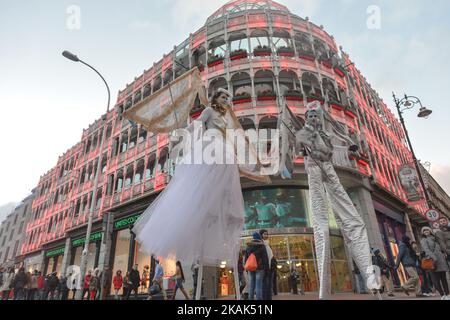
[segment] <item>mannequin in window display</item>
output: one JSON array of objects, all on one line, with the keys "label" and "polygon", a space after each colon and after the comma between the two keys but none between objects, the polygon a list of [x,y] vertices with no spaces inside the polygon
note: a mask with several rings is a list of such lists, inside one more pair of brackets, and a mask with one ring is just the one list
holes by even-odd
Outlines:
[{"label": "mannequin in window display", "polygon": [[305,126],[296,133],[296,150],[304,150],[306,171],[308,175],[309,192],[315,243],[318,265],[320,287],[319,294],[319,299],[327,299],[331,293],[331,269],[329,222],[329,204],[330,202],[337,222],[343,234],[344,240],[350,253],[366,280],[372,271],[370,249],[366,227],[362,219],[339,180],[332,163],[334,147],[333,143],[344,144],[348,146],[350,151],[356,151],[357,147],[354,142],[345,135],[343,128],[326,113],[319,102],[315,101],[307,105],[306,122]]},{"label": "mannequin in window display", "polygon": [[257,229],[258,227],[258,218],[257,211],[252,202],[253,198],[249,198],[251,199],[246,199],[244,200],[245,208],[245,224],[244,226],[246,230],[250,230]]},{"label": "mannequin in window display", "polygon": [[273,203],[269,203],[266,196],[264,194],[259,201],[255,203],[255,207],[257,211],[258,219],[258,224],[259,228],[270,228],[274,227],[277,218],[275,205]]},{"label": "mannequin in window display", "polygon": [[141,280],[141,292],[147,292],[148,285],[149,281],[149,277],[150,273],[149,272],[149,267],[150,266],[146,265],[143,270]]}]

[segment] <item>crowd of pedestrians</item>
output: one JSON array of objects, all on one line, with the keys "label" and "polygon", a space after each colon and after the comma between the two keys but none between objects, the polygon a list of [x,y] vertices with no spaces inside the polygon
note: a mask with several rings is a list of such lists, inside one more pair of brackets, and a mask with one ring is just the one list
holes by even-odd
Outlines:
[{"label": "crowd of pedestrians", "polygon": [[[372,249],[372,264],[378,267],[380,271],[379,279],[383,292],[390,296],[394,296],[393,277],[398,269],[402,267],[403,285],[399,288],[409,296],[412,292],[418,297],[430,297],[438,295],[444,300],[450,300],[450,296],[447,275],[450,270],[450,229],[446,219],[440,219],[440,230],[422,227],[418,244],[405,235],[400,243],[398,254],[392,266],[379,249]],[[164,286],[164,271],[161,263],[155,258],[156,263],[152,280],[149,285],[147,283],[150,279],[150,268],[146,265],[141,278],[137,264],[124,274],[118,269],[113,276],[107,266],[102,272],[99,268],[88,271],[81,283],[82,299],[93,300],[104,299],[109,292],[113,293],[112,297],[117,300],[137,299],[140,287],[145,289],[149,300],[159,294],[165,299],[175,299],[178,289],[186,299],[191,299],[184,287],[185,278],[181,262],[177,260],[175,274],[171,277],[176,285],[169,298]],[[271,300],[273,295],[277,295],[277,261],[269,244],[269,235],[267,229],[254,233],[245,250],[240,253],[238,264],[239,290],[244,300]],[[22,267],[17,270],[0,268],[0,295],[2,300],[67,300],[76,298],[76,280],[71,274],[58,277],[56,271],[44,276],[40,271],[28,272]],[[297,270],[292,264],[288,276],[289,286],[293,294],[305,294],[305,269]],[[196,273],[198,269],[193,266],[194,294],[196,290]],[[72,290],[72,297],[68,296]]]}]

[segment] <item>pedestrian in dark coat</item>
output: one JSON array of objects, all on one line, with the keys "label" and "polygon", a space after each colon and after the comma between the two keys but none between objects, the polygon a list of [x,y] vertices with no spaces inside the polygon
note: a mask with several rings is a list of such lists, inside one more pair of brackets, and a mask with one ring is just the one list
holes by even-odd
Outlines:
[{"label": "pedestrian in dark coat", "polygon": [[25,287],[26,287],[28,283],[28,279],[23,267],[22,268],[21,267],[16,275],[15,275],[13,283],[14,283],[14,300],[24,300],[25,298]]},{"label": "pedestrian in dark coat", "polygon": [[264,300],[263,292],[263,288],[264,274],[270,270],[269,263],[266,247],[265,244],[262,240],[260,233],[256,232],[253,235],[253,240],[247,243],[247,247],[245,261],[247,261],[250,255],[253,254],[255,255],[257,263],[257,270],[253,271],[249,271],[250,284],[249,289],[249,300],[253,300],[256,292],[256,300]]},{"label": "pedestrian in dark coat", "polygon": [[435,267],[431,274],[434,285],[436,289],[440,294],[442,300],[450,300],[448,283],[446,277],[446,272],[450,271],[446,260],[445,253],[443,252],[438,240],[433,233],[432,229],[428,227],[423,227],[421,231],[422,235],[421,244],[422,249],[425,253],[425,259],[432,259]]},{"label": "pedestrian in dark coat", "polygon": [[138,289],[140,285],[140,275],[138,269],[138,265],[136,264],[130,272],[130,280],[131,284],[129,289],[127,295],[126,299],[128,300],[131,293],[133,291],[135,292],[135,296],[136,300],[138,297]]}]

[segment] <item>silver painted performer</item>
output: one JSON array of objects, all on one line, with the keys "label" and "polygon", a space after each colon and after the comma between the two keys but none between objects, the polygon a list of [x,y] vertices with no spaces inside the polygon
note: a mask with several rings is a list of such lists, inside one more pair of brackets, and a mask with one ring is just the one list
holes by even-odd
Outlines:
[{"label": "silver painted performer", "polygon": [[[327,299],[331,292],[331,272],[329,222],[329,203],[330,203],[337,222],[341,229],[346,245],[366,280],[372,269],[370,249],[366,227],[362,219],[339,180],[332,163],[334,147],[332,142],[337,141],[346,144],[345,151],[356,151],[357,147],[354,142],[339,130],[339,124],[326,113],[318,102],[314,102],[307,105],[306,122],[304,127],[296,133],[296,150],[305,150],[306,170],[308,177],[310,200],[319,273],[320,286],[319,299]],[[332,130],[325,131],[325,122]]]}]

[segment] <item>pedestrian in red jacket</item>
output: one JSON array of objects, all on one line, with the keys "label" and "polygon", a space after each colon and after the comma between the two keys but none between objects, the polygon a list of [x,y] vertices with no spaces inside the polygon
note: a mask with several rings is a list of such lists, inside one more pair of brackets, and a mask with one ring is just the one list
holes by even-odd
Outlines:
[{"label": "pedestrian in red jacket", "polygon": [[89,301],[89,285],[92,274],[92,272],[93,271],[89,270],[87,275],[85,276],[84,281],[83,292],[82,296],[82,300],[83,300],[86,293],[88,294],[87,298]]},{"label": "pedestrian in red jacket", "polygon": [[115,293],[115,299],[118,300],[119,300],[118,291],[122,288],[123,284],[123,279],[121,270],[119,270],[115,273],[117,274],[114,276],[113,282]]}]

